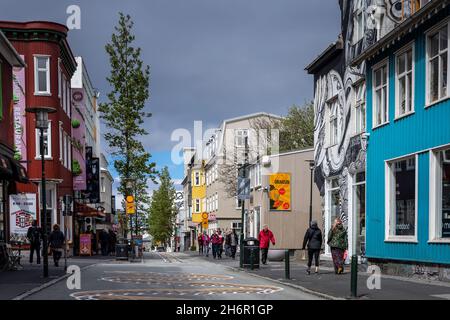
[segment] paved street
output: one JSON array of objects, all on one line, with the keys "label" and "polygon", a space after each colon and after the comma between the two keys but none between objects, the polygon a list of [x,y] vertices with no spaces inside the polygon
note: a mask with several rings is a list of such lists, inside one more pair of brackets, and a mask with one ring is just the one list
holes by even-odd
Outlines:
[{"label": "paved street", "polygon": [[82,300],[138,300],[161,299],[189,299],[202,300],[221,299],[225,300],[230,299],[266,300],[293,299],[307,300],[320,298],[287,286],[253,276],[245,272],[239,271],[234,271],[226,266],[212,263],[201,258],[182,253],[163,253],[153,252],[145,254],[145,258],[142,262],[131,263],[124,261],[107,261],[98,263],[81,271],[81,290],[68,290],[65,279],[28,297],[25,299],[38,300],[42,299],[67,300],[73,299]]}]

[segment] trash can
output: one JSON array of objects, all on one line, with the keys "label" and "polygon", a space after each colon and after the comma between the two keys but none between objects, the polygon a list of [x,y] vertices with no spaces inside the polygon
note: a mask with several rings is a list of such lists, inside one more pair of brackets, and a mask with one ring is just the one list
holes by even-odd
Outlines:
[{"label": "trash can", "polygon": [[243,267],[246,268],[259,268],[260,255],[259,240],[255,238],[246,238],[245,240],[244,238],[243,251]]},{"label": "trash can", "polygon": [[128,260],[128,245],[125,243],[116,244],[116,260]]}]

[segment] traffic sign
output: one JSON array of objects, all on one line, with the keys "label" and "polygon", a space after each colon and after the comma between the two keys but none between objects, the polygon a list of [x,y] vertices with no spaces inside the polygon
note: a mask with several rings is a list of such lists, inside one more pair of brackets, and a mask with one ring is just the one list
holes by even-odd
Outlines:
[{"label": "traffic sign", "polygon": [[135,203],[133,202],[128,202],[127,200],[126,205],[126,213],[129,214],[135,214]]},{"label": "traffic sign", "polygon": [[208,220],[203,220],[202,223],[202,228],[205,229],[203,230],[208,229]]},{"label": "traffic sign", "polygon": [[134,202],[134,197],[131,195],[130,195],[126,197],[126,202],[130,203]]}]

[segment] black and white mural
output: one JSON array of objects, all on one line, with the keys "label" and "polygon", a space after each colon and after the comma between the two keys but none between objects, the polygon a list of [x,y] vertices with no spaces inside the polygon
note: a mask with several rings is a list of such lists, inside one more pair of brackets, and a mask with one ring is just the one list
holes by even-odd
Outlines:
[{"label": "black and white mural", "polygon": [[[355,134],[355,113],[353,109],[356,102],[356,87],[362,86],[363,97],[365,101],[365,64],[363,63],[357,67],[350,67],[350,62],[364,50],[386,34],[411,13],[409,1],[393,0],[340,0],[341,16],[341,35],[339,41],[342,48],[340,62],[332,66],[323,67],[323,70],[330,70],[323,73],[315,74],[316,79],[314,104],[315,112],[315,182],[319,188],[322,196],[327,197],[327,179],[336,178],[339,183],[339,215],[346,226],[348,219],[349,195],[352,189],[348,186],[349,176],[365,170],[366,138],[364,134]],[[330,144],[330,114],[337,119],[337,139]],[[329,208],[325,208],[325,214]]]}]

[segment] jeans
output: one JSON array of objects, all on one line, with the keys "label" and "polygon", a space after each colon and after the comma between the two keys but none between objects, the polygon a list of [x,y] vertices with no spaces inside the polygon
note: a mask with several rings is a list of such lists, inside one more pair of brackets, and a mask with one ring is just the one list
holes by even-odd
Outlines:
[{"label": "jeans", "polygon": [[231,247],[231,258],[235,259],[235,258],[237,247],[236,245],[232,246]]},{"label": "jeans", "polygon": [[30,250],[30,255],[29,262],[32,263],[33,263],[33,257],[35,251],[36,253],[37,259],[37,263],[40,264],[40,258],[41,254],[40,249],[40,243],[31,243]]},{"label": "jeans", "polygon": [[212,244],[212,253],[214,258],[216,258],[216,255],[218,258],[219,254],[219,245],[217,244]]},{"label": "jeans", "polygon": [[270,249],[266,248],[261,248],[261,251],[262,259],[261,259],[263,264],[266,264],[267,260],[268,250]]},{"label": "jeans", "polygon": [[210,248],[209,245],[205,245],[203,248],[203,251],[207,258],[209,256],[209,252]]},{"label": "jeans", "polygon": [[55,266],[58,266],[58,263],[62,255],[62,249],[60,248],[55,248],[53,249],[52,250],[52,254]]},{"label": "jeans", "polygon": [[308,249],[308,268],[311,268],[313,257],[315,261],[315,266],[318,267],[319,265],[320,249]]},{"label": "jeans", "polygon": [[199,247],[199,254],[200,256],[203,252],[203,245],[200,244]]}]

